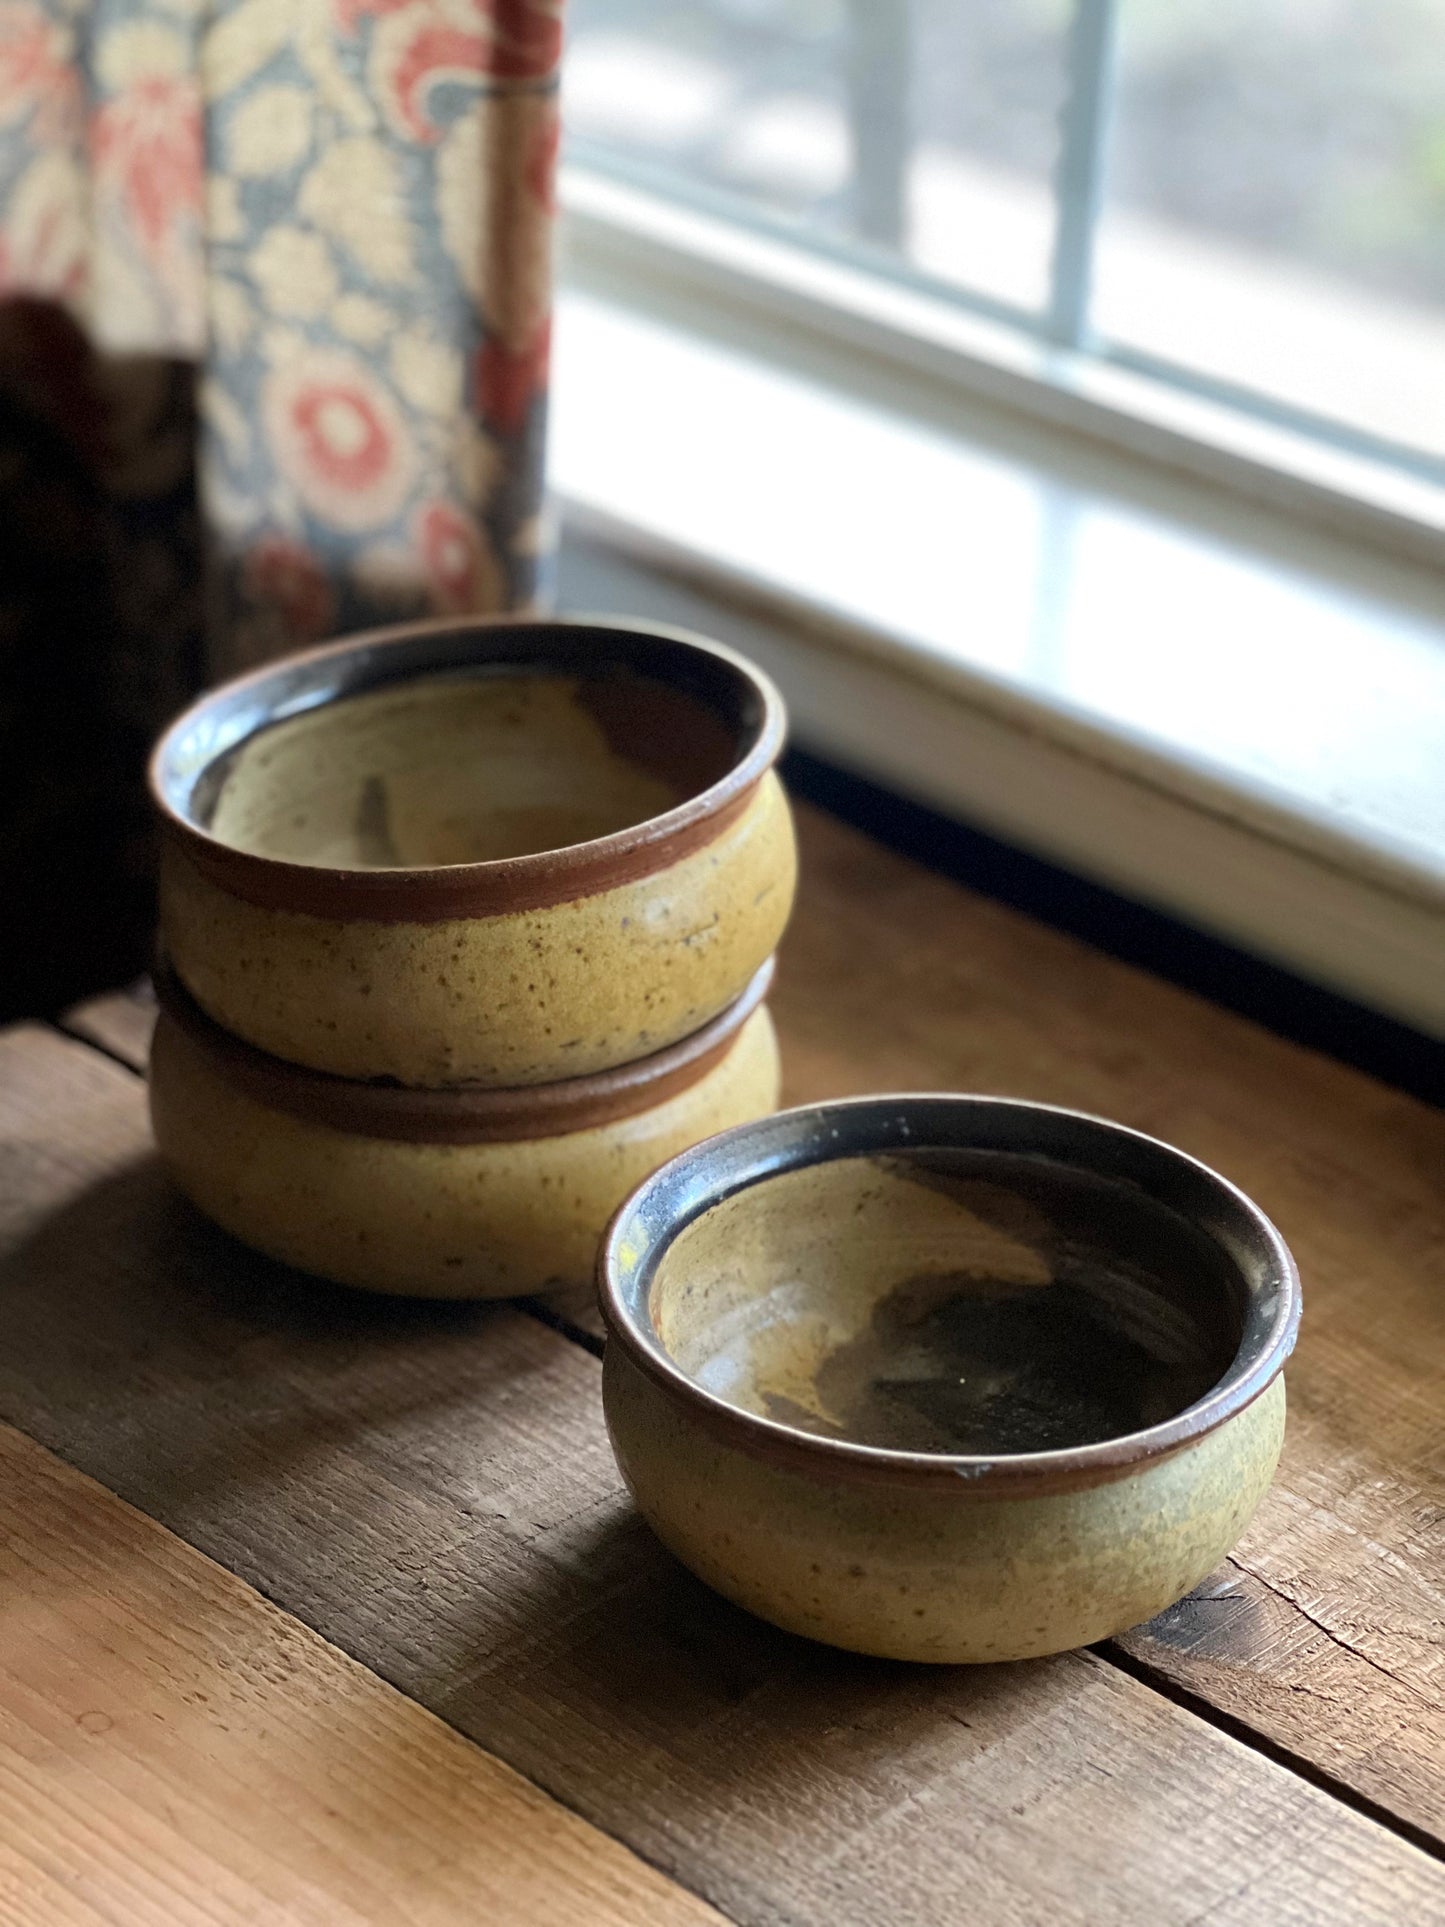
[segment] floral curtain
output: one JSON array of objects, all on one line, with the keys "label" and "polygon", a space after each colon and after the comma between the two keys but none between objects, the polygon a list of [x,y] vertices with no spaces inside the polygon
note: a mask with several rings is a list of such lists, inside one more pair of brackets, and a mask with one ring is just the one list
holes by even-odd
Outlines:
[{"label": "floral curtain", "polygon": [[[86,768],[126,772],[117,801],[100,811],[121,867],[144,871],[144,816],[134,775],[145,739],[197,682],[330,633],[416,613],[527,609],[537,598],[544,546],[540,525],[561,0],[0,0],[0,528],[0,738],[0,892],[14,885],[42,786],[44,832],[93,863],[96,829],[64,831],[63,795],[96,789],[77,764],[67,784],[67,714],[80,698],[89,717]],[[30,519],[37,492],[66,511]]]},{"label": "floral curtain", "polygon": [[227,667],[370,620],[408,612],[525,608],[537,592],[541,447],[549,333],[549,250],[562,0],[42,0],[0,0],[0,296],[46,297],[78,319],[102,356],[192,358],[200,369],[199,491],[212,573],[209,629],[214,666]]}]

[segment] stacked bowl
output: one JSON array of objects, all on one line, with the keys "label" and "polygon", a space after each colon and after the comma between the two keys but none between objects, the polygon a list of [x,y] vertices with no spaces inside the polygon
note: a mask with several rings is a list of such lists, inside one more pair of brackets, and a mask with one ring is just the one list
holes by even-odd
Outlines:
[{"label": "stacked bowl", "polygon": [[451,1297],[505,1296],[587,1281],[609,1215],[647,1173],[692,1142],[776,1107],[779,1067],[766,1000],[774,949],[791,909],[796,863],[789,809],[773,768],[784,737],[781,700],[769,682],[732,651],[671,630],[594,621],[468,622],[412,623],[294,656],[214,690],[179,718],[157,744],[150,781],[162,824],[160,1017],[151,1062],[151,1107],[157,1145],[181,1186],[208,1215],[254,1247],[311,1272],[365,1289]]}]

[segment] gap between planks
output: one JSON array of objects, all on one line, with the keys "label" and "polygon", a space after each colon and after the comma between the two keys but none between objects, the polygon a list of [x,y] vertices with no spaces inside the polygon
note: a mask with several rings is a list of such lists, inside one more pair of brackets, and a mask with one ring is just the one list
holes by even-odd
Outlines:
[{"label": "gap between planks", "polygon": [[[144,979],[123,989],[85,1000],[53,1021],[53,1027],[64,1035],[95,1050],[123,1069],[144,1077],[156,1006],[148,981]],[[593,1295],[587,1290],[570,1289],[518,1299],[516,1307],[600,1358],[604,1342]]]},{"label": "gap between planks", "polygon": [[437,1927],[489,1917],[526,1927],[724,1927],[723,1917],[160,1525],[8,1425],[0,1425],[0,1913],[16,1927],[58,1927],[105,1918],[129,1923],[281,1921],[318,1927],[405,1921]]},{"label": "gap between planks", "polygon": [[[1358,1813],[1393,1832],[1426,1853],[1445,1861],[1445,1841],[1330,1773],[1303,1754],[1284,1745],[1190,1689],[1164,1669],[1132,1651],[1119,1640],[1107,1640],[1089,1649],[1101,1660],[1116,1667],[1230,1737],[1304,1779]],[[605,1346],[605,1330],[593,1294],[581,1288],[515,1300],[515,1308],[599,1360]],[[125,1068],[143,1074],[144,1064],[130,1044],[131,1022],[127,1014],[112,1022],[104,1012],[77,1026],[62,1025],[68,1034],[91,1045]],[[126,1055],[100,1041],[107,1033],[117,1046],[130,1046]],[[134,991],[118,993],[113,1001],[130,1003]],[[93,1022],[101,1035],[90,1034]]]},{"label": "gap between planks", "polygon": [[[75,1271],[67,1230],[44,1217],[27,1269],[10,1273],[8,1393],[133,1491],[385,1675],[746,1922],[951,1918],[964,1880],[991,1920],[1180,1921],[1249,1901],[1280,1921],[1445,1920],[1445,1890],[1430,1859],[1086,1654],[1034,1667],[916,1676],[784,1640],[691,1585],[621,1506],[595,1412],[595,1375],[568,1344],[547,1352],[539,1327],[508,1312],[387,1307],[320,1290],[299,1302],[294,1280],[189,1221],[150,1176],[103,1179],[146,1143],[133,1084],[85,1049],[58,1040],[14,1086],[21,1157],[39,1153],[41,1189],[76,1194],[88,1244]],[[86,1367],[84,1378],[33,1382],[26,1354]],[[54,1107],[70,1138],[47,1149],[38,1126]],[[69,1329],[53,1331],[70,1294]]]},{"label": "gap between planks", "polygon": [[[1232,1738],[1295,1773],[1356,1812],[1395,1833],[1424,1852],[1445,1862],[1445,1841],[1323,1769],[1309,1757],[1282,1744],[1217,1705],[1123,1643],[1123,1637],[1098,1642],[1087,1650]],[[600,1360],[605,1344],[604,1332],[585,1323],[590,1311],[581,1293],[558,1293],[558,1302],[520,1300],[519,1307],[565,1339]],[[591,1306],[591,1323],[600,1327],[601,1313]],[[1133,1637],[1147,1636],[1147,1627],[1133,1630]]]},{"label": "gap between planks", "polygon": [[[1445,1515],[1427,1465],[1441,1340],[1429,1283],[1445,1239],[1438,1219],[1445,1146],[1437,1116],[1362,1077],[943,880],[809,808],[798,810],[805,879],[775,998],[793,1102],[874,1087],[1002,1090],[1110,1114],[1183,1144],[1256,1193],[1295,1244],[1306,1275],[1305,1333],[1290,1372],[1291,1418],[1285,1465],[1239,1560],[1123,1645],[1154,1686],[1187,1695],[1410,1826],[1445,1826],[1445,1800],[1429,1734],[1440,1735],[1439,1522]],[[76,1013],[86,1039],[136,1062],[136,1011]],[[571,1297],[531,1309],[588,1350],[597,1349],[596,1309]]]},{"label": "gap between planks", "polygon": [[1365,1818],[1385,1828],[1433,1858],[1445,1862],[1445,1841],[1327,1772],[1308,1757],[1285,1746],[1181,1684],[1179,1680],[1135,1654],[1120,1638],[1100,1642],[1089,1650],[1221,1732],[1310,1783]]}]

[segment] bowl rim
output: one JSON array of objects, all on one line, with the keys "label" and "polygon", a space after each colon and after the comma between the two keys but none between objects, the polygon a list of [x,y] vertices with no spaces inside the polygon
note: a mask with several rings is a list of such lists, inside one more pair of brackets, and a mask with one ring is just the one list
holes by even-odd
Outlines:
[{"label": "bowl rim", "polygon": [[[614,1214],[598,1251],[598,1291],[609,1337],[644,1374],[719,1437],[770,1463],[830,1479],[926,1486],[983,1497],[1040,1495],[1110,1482],[1193,1445],[1245,1409],[1269,1388],[1294,1348],[1301,1314],[1301,1286],[1294,1259],[1277,1228],[1248,1196],[1209,1166],[1164,1141],[1094,1114],[1024,1099],[947,1093],[898,1093],[809,1104],[730,1128],[675,1156],[641,1184]],[[822,1437],[744,1410],[699,1385],[665,1352],[648,1312],[651,1284],[662,1255],[686,1226],[730,1196],[783,1173],[824,1162],[931,1147],[1029,1154],[1132,1185],[1170,1207],[1218,1242],[1241,1276],[1245,1292],[1245,1326],[1231,1367],[1205,1395],[1171,1418],[1139,1431],[1076,1447],[1020,1454],[953,1455],[903,1451]],[[1162,1194],[1165,1173],[1213,1208],[1207,1217]],[[1094,1148],[1098,1157],[1053,1155],[1037,1146],[1073,1143]],[[1238,1248],[1220,1237],[1222,1227],[1234,1232]],[[1243,1250],[1253,1257],[1254,1275],[1244,1267]]]},{"label": "bowl rim", "polygon": [[[165,839],[222,889],[260,907],[349,920],[422,922],[552,907],[654,873],[712,841],[738,817],[781,752],[787,727],[784,701],[771,679],[737,651],[675,625],[603,616],[571,615],[563,617],[472,616],[423,619],[356,633],[272,660],[205,691],[163,730],[149,756],[146,784]],[[366,868],[311,865],[262,855],[219,839],[189,811],[204,773],[260,730],[336,701],[411,679],[530,665],[562,672],[608,662],[606,642],[623,645],[609,660],[677,665],[679,689],[693,679],[733,680],[742,707],[754,711],[739,754],[721,778],[663,812],[599,838],[527,855],[454,865]]]},{"label": "bowl rim", "polygon": [[741,994],[704,1025],[666,1047],[608,1070],[526,1086],[456,1085],[430,1088],[348,1078],[279,1059],[227,1031],[201,1008],[165,957],[157,957],[152,974],[162,1020],[173,1024],[210,1061],[219,1076],[257,1102],[312,1124],[388,1142],[451,1145],[506,1143],[567,1135],[630,1118],[658,1107],[695,1086],[732,1051],[749,1019],[762,1008],[774,975],[774,959],[768,957]]}]

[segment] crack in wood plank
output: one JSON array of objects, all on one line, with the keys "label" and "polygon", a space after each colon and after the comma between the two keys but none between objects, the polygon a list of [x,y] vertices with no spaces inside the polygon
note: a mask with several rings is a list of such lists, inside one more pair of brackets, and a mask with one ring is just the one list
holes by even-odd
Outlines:
[{"label": "crack in wood plank", "polygon": [[1445,1920],[1445,1867],[1088,1654],[1026,1667],[937,1672],[881,1666],[787,1639],[709,1595],[662,1554],[625,1502],[601,1431],[596,1360],[510,1309],[366,1302],[265,1265],[198,1222],[160,1182],[146,1145],[139,1086],[93,1052],[43,1032],[0,1040],[0,1144],[14,1180],[0,1195],[0,1406],[257,1584],[280,1604],[748,1927],[904,1918],[923,1927],[955,1922],[962,1896],[984,1921],[1170,1926],[1228,1895],[1230,1864],[1257,1859],[1265,1841],[1317,1837],[1325,1846],[1264,1878],[1258,1900],[1282,1924]]},{"label": "crack in wood plank", "polygon": [[1251,1564],[1236,1553],[1225,1562],[1241,1573],[1247,1574],[1293,1610],[1341,1651],[1372,1668],[1430,1712],[1439,1712],[1439,1700],[1424,1693],[1412,1682],[1390,1667],[1375,1659],[1365,1650],[1340,1634],[1308,1607],[1294,1594],[1270,1578],[1255,1564]]},{"label": "crack in wood plank", "polygon": [[[1435,1702],[1445,1667],[1439,1598],[1445,1494],[1437,1421],[1445,1396],[1445,1122],[1429,1109],[963,891],[810,811],[800,812],[805,885],[775,994],[791,1102],[884,1087],[1005,1091],[1112,1115],[1181,1144],[1257,1195],[1295,1245],[1306,1279],[1306,1313],[1300,1348],[1290,1368],[1290,1436],[1276,1486],[1240,1551],[1228,1610],[1211,1610],[1197,1596],[1122,1642],[1157,1677],[1425,1835],[1445,1834],[1445,1788],[1437,1765],[1445,1749]],[[1311,1612],[1256,1571],[1297,1574]],[[587,1307],[561,1314],[596,1337]]]}]

